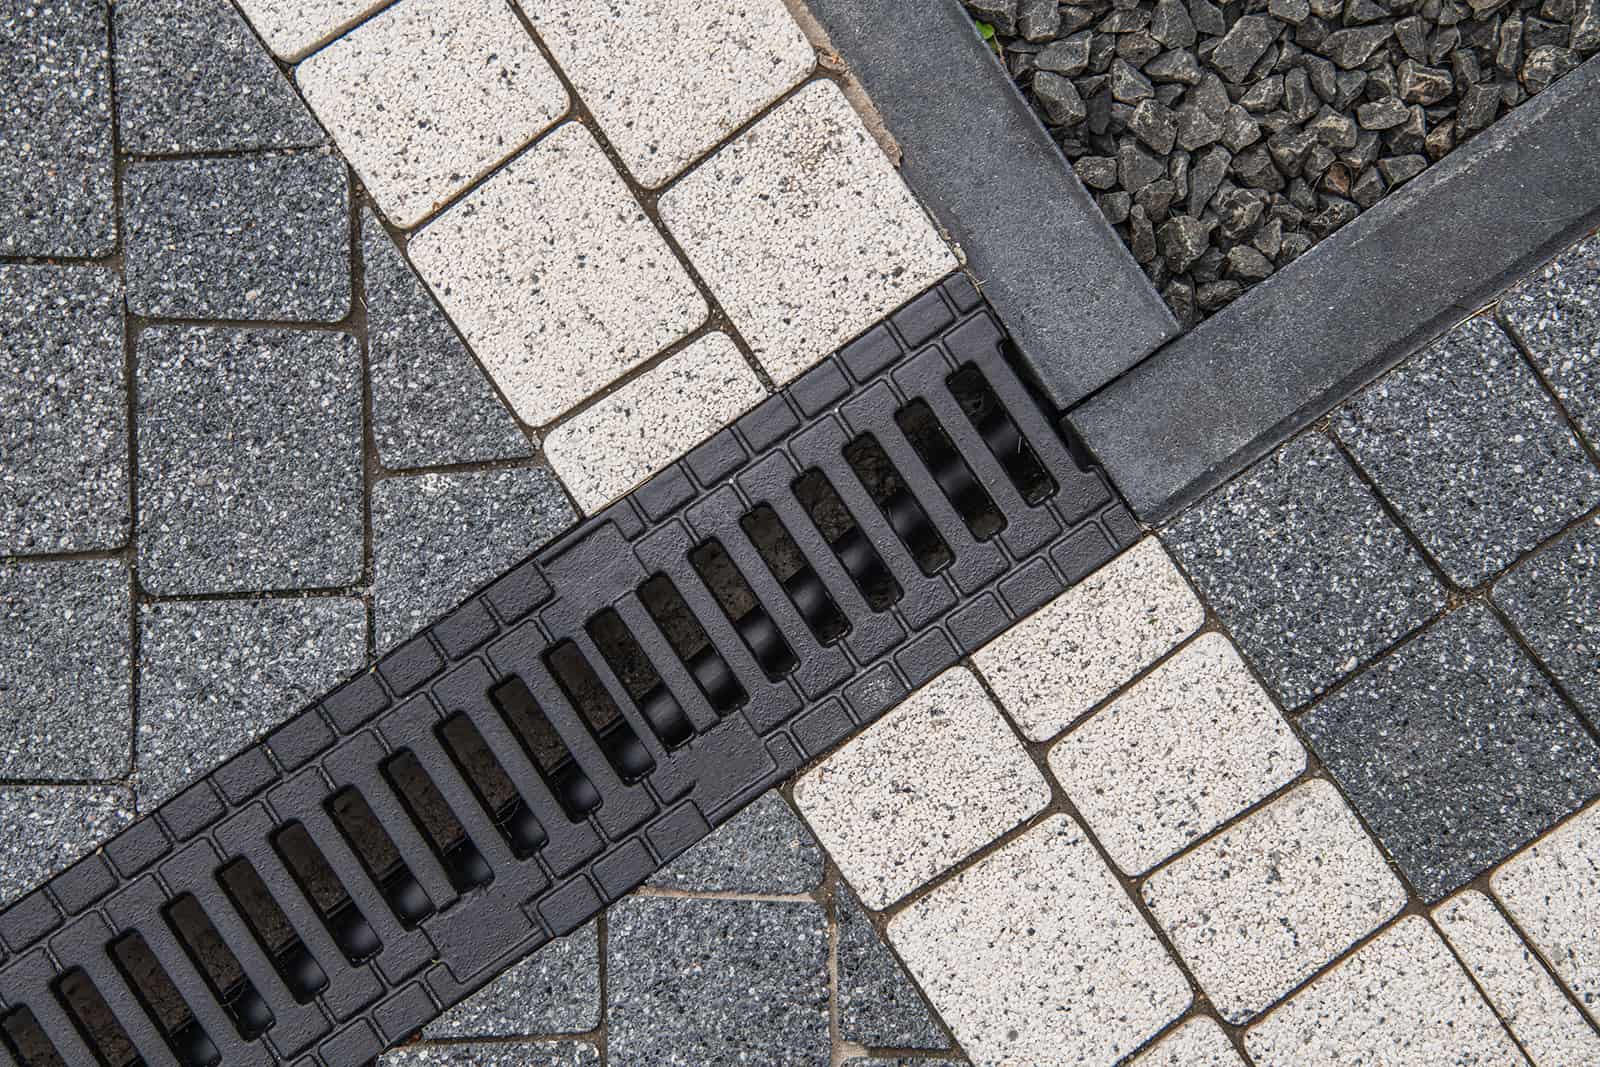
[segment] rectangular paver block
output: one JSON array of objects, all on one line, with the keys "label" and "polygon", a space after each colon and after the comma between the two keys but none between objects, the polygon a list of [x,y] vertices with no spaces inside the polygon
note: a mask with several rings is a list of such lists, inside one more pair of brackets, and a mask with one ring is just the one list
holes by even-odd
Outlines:
[{"label": "rectangular paver block", "polygon": [[1600,446],[1600,234],[1576,244],[1500,300],[1499,313],[1527,345],[1537,365],[1592,444]]}]

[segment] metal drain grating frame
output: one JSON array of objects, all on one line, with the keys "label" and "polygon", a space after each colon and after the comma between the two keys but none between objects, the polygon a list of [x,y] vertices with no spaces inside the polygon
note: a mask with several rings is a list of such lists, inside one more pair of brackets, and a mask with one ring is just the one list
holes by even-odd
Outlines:
[{"label": "metal drain grating frame", "polygon": [[[359,1067],[550,940],[574,930],[754,799],[1131,543],[1139,529],[1100,473],[1069,443],[1009,365],[1002,325],[960,273],[923,294],[614,505],[581,523],[281,727],[0,914],[0,1067],[265,1065]],[[782,568],[749,532],[754,511],[768,508],[788,537]],[[642,595],[664,577],[693,621],[670,621]],[[832,491],[830,520],[797,496],[796,480],[820,474]],[[628,634],[634,659],[623,665],[597,634],[599,620]],[[710,541],[721,547],[722,579],[690,558]],[[309,873],[289,860],[288,834],[322,864]],[[182,914],[203,914],[209,934],[181,934]],[[355,802],[383,832],[351,830]],[[121,951],[137,938],[139,965]]]}]

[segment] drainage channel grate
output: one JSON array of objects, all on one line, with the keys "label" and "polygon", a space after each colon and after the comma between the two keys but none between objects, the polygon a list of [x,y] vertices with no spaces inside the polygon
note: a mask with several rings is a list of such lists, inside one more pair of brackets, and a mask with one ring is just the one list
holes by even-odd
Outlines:
[{"label": "drainage channel grate", "polygon": [[918,298],[615,505],[581,524],[310,708],[0,915],[0,1066],[208,1067],[213,1064],[357,1067],[481,987],[516,960],[579,926],[754,799],[1128,544],[1137,529],[1102,477],[1062,437],[1007,364],[1003,331],[974,289],[958,274]]}]

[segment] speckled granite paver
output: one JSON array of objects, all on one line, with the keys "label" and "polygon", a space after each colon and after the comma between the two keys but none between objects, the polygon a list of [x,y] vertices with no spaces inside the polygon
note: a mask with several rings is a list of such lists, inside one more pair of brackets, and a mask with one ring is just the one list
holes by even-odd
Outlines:
[{"label": "speckled granite paver", "polygon": [[1503,578],[1494,588],[1493,598],[1540,658],[1552,669],[1559,683],[1593,725],[1600,726],[1600,519],[1577,529]]},{"label": "speckled granite paver", "polygon": [[1500,313],[1527,345],[1534,360],[1592,444],[1600,445],[1600,236],[1592,236],[1569,249],[1506,296],[1499,304]]},{"label": "speckled granite paver", "polygon": [[292,60],[299,58],[314,46],[384,5],[384,0],[241,0],[240,7],[273,52],[283,59]]},{"label": "speckled granite paver", "polygon": [[823,877],[823,855],[810,831],[777,792],[769,792],[650,878],[648,886],[695,892],[731,892],[751,894],[804,894],[815,889]]},{"label": "speckled granite paver", "polygon": [[1201,1017],[1184,1024],[1133,1061],[1130,1067],[1245,1067],[1244,1062],[1215,1021],[1209,1018]]},{"label": "speckled granite paver", "polygon": [[86,854],[133,819],[133,801],[130,791],[120,786],[8,786],[0,787],[0,824],[7,828],[0,849],[0,903],[9,903],[44,878],[60,870]]},{"label": "speckled granite paver", "polygon": [[847,885],[841,884],[836,891],[834,907],[837,921],[836,958],[839,1037],[864,1047],[947,1050],[950,1044],[923,999],[870,922],[861,905]]},{"label": "speckled granite paver", "polygon": [[602,1022],[597,927],[592,923],[547,945],[493,981],[490,985],[423,1028],[424,1040],[490,1039],[588,1031]]},{"label": "speckled granite paver", "polygon": [[515,1042],[507,1043],[474,1043],[454,1045],[414,1045],[387,1053],[378,1060],[380,1067],[589,1067],[600,1063],[600,1056],[594,1045],[579,1040],[542,1043]]}]

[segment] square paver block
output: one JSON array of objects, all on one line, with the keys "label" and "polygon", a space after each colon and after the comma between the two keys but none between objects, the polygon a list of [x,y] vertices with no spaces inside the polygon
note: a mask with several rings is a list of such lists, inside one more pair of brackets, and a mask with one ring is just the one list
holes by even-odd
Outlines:
[{"label": "square paver block", "polygon": [[1444,594],[1426,565],[1330,441],[1312,432],[1290,443],[1181,516],[1162,536],[1241,647],[1288,708],[1299,706],[1408,633],[1444,606]]},{"label": "square paver block", "polygon": [[794,787],[795,803],[867,907],[882,909],[1042,810],[1051,798],[1046,781],[971,672],[957,666],[920,688],[897,708],[800,779]]},{"label": "square paver block", "polygon": [[1007,712],[1031,741],[1053,737],[1161,657],[1204,623],[1204,608],[1156,539],[1146,538],[981,649],[973,659]]},{"label": "square paver block", "polygon": [[813,49],[780,0],[537,0],[524,5],[544,40],[632,174],[645,186],[660,186],[809,74],[816,61]]},{"label": "square paver block", "polygon": [[836,85],[823,81],[808,85],[675,184],[660,200],[661,216],[768,372],[782,384],[958,266],[954,257]]},{"label": "square paver block", "polygon": [[552,124],[568,107],[567,93],[506,0],[460,0],[444,5],[425,0],[403,0],[298,65],[295,77],[308,102],[327,126],[386,216],[400,227],[415,225]]},{"label": "square paver block", "polygon": [[134,806],[130,790],[120,786],[34,786],[0,787],[0,827],[5,828],[0,853],[0,907],[10,903],[45,878],[51,876],[92,851],[133,819]]},{"label": "square paver block", "polygon": [[828,934],[824,910],[814,902],[711,900],[633,896],[616,903],[609,912],[607,945],[608,1055],[617,1064],[677,1064],[716,1067],[756,1063],[778,1067],[827,1067],[831,1059],[828,1008]]},{"label": "square paver block", "polygon": [[1430,901],[1446,895],[1600,792],[1600,750],[1579,720],[1482,604],[1459,610],[1312,709],[1300,722],[1308,740],[1415,888]]},{"label": "square paver block", "polygon": [[1476,890],[1466,890],[1437,907],[1432,914],[1443,935],[1535,1065],[1600,1063],[1600,1036],[1567,996],[1531,949],[1526,945],[1489,898]]},{"label": "square paver block", "polygon": [[1303,1067],[1308,1064],[1381,1064],[1385,1067],[1508,1067],[1526,1062],[1505,1030],[1437,934],[1423,918],[1409,915],[1280,1007],[1245,1035],[1246,1048],[1257,1067]]},{"label": "square paver block", "polygon": [[707,318],[706,302],[587,129],[575,122],[563,124],[422,230],[408,248],[413,262],[524,422],[546,423],[683,336]]},{"label": "square paver block", "polygon": [[239,6],[266,43],[281,59],[293,61],[306,54],[315,46],[359,21],[371,12],[384,6],[387,0],[239,0]]},{"label": "square paver block", "polygon": [[763,398],[767,392],[726,333],[710,333],[552,430],[543,444],[550,463],[586,512],[596,512]]},{"label": "square paver block", "polygon": [[1206,1017],[1200,1017],[1188,1022],[1160,1041],[1151,1049],[1132,1061],[1130,1067],[1247,1067],[1216,1021]]},{"label": "square paver block", "polygon": [[601,1062],[596,1047],[586,1042],[569,1040],[556,1042],[495,1042],[451,1044],[416,1044],[386,1052],[377,1060],[379,1067],[593,1067]]},{"label": "square paver block", "polygon": [[1491,876],[1490,888],[1534,946],[1576,997],[1592,1021],[1600,1026],[1600,926],[1595,917],[1600,914],[1600,804],[1593,804],[1542,840],[1511,859]]},{"label": "square paver block", "polygon": [[482,990],[424,1027],[422,1036],[427,1040],[453,1040],[483,1038],[500,1038],[587,1031],[600,1025],[599,952],[597,926],[591,922],[568,936],[553,941],[494,980]]},{"label": "square paver block", "polygon": [[1492,596],[1535,652],[1545,663],[1590,722],[1600,727],[1600,519],[1577,529],[1545,551],[1529,559],[1497,584]]},{"label": "square paver block", "polygon": [[140,811],[148,811],[268,731],[335,684],[366,664],[366,607],[359,599],[318,597],[251,601],[183,601],[146,605],[141,611],[139,714],[136,744],[136,781]]},{"label": "square paver block", "polygon": [[1536,363],[1592,444],[1600,445],[1600,235],[1589,237],[1558,257],[1543,270],[1503,297],[1499,303],[1500,314],[1526,343]]},{"label": "square paver block", "polygon": [[919,900],[889,922],[888,937],[966,1051],[974,1067],[1085,1065],[1110,1067],[1185,1011],[1193,998],[1188,983],[1077,824],[1068,816],[1056,814]]},{"label": "square paver block", "polygon": [[131,765],[133,719],[130,692],[132,664],[131,595],[127,566],[120,558],[40,563],[0,564],[0,662],[5,664],[0,693],[0,777],[18,779],[102,779],[125,776]]},{"label": "square paver block", "polygon": [[1049,767],[1112,859],[1129,874],[1143,872],[1300,775],[1307,761],[1301,745],[1224,636],[1210,632],[1198,638],[1064,738],[1049,753]]},{"label": "square paver block", "polygon": [[0,267],[0,413],[0,539],[0,554],[29,554],[114,548],[126,543],[130,526],[127,460],[127,403],[121,285],[116,273],[96,268]]},{"label": "square paver block", "polygon": [[153,317],[332,322],[342,319],[350,308],[350,251],[349,190],[345,166],[330,154],[311,154],[133,163],[125,175],[123,192],[127,227],[126,267],[129,311]]},{"label": "square paver block", "polygon": [[1335,418],[1336,432],[1454,583],[1464,587],[1477,586],[1600,502],[1600,472],[1585,454],[1571,428],[1506,335],[1488,318],[1465,321],[1435,344],[1362,392]]},{"label": "square paver block", "polygon": [[769,791],[647,880],[648,886],[701,893],[730,892],[771,895],[810,893],[822,882],[824,854],[808,828],[776,791]]},{"label": "square paver block", "polygon": [[1406,902],[1404,889],[1331,784],[1312,780],[1154,873],[1143,885],[1143,898],[1225,1020],[1239,1024],[1261,1011],[1398,912]]},{"label": "square paver block", "polygon": [[355,338],[340,333],[191,327],[151,327],[138,338],[138,545],[140,582],[147,591],[160,594],[207,593],[348,585],[361,579],[363,558],[363,480],[360,360]]}]

